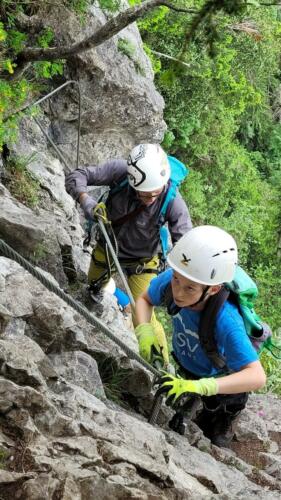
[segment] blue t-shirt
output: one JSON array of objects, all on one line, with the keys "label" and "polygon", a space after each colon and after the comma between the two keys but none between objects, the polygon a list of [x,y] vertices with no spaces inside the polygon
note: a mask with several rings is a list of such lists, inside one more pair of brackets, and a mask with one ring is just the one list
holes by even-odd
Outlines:
[{"label": "blue t-shirt", "polygon": [[[250,340],[246,332],[243,320],[236,306],[226,301],[219,312],[215,327],[215,336],[218,352],[225,357],[227,367],[221,370],[214,367],[202,348],[199,340],[198,331],[200,318],[202,313],[198,311],[194,311],[188,308],[182,308],[173,318],[173,336],[172,341],[174,353],[182,366],[187,370],[200,377],[207,377],[231,371],[236,372],[249,363],[258,360],[258,356],[252,345]],[[165,289],[172,279],[173,272],[170,268],[152,280],[148,289],[148,295],[152,304],[156,306],[161,304]]]}]

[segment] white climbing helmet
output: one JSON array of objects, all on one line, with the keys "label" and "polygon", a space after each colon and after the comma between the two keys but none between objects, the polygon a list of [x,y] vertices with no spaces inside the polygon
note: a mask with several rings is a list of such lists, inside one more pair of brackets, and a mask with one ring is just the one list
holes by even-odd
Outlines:
[{"label": "white climbing helmet", "polygon": [[214,226],[206,225],[196,227],[192,229],[187,233],[177,242],[167,258],[168,264],[176,271],[185,277],[195,282],[206,285],[216,285],[232,281],[237,264],[238,258],[237,246],[235,241],[232,236],[223,230]]},{"label": "white climbing helmet", "polygon": [[168,182],[170,175],[170,167],[167,155],[159,144],[140,144],[133,148],[133,149],[129,155],[127,163],[128,164],[127,169],[129,183],[135,190],[139,191],[150,192],[161,188]]}]

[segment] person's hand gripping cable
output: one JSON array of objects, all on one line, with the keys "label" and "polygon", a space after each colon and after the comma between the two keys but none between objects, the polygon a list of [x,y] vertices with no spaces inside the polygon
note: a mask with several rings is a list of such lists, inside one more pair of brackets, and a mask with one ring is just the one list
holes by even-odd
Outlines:
[{"label": "person's hand gripping cable", "polygon": [[169,362],[168,349],[165,334],[156,333],[151,323],[142,323],[136,327],[135,332],[139,345],[139,349],[141,357],[149,363],[154,364],[158,361],[163,367],[168,366]]},{"label": "person's hand gripping cable", "polygon": [[168,406],[176,407],[182,405],[182,400],[194,395],[207,396],[212,396],[218,394],[218,384],[216,378],[202,378],[198,380],[187,380],[173,375],[169,373],[165,373],[158,381],[159,387],[157,391],[157,396],[164,395],[167,397],[166,402]]}]

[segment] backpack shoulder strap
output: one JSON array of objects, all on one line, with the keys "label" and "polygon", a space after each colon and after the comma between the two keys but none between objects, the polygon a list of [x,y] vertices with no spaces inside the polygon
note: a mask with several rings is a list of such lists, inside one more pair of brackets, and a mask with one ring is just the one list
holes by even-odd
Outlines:
[{"label": "backpack shoulder strap", "polygon": [[223,287],[222,288],[219,293],[210,297],[202,314],[201,319],[199,325],[199,332],[198,330],[200,344],[203,349],[208,357],[216,368],[222,368],[226,365],[225,360],[218,352],[216,343],[215,338],[215,326],[218,313],[222,306],[229,297],[230,292]]},{"label": "backpack shoulder strap", "polygon": [[165,198],[160,211],[160,215],[164,219],[169,204],[175,197],[177,193],[177,188],[188,174],[189,172],[186,166],[180,161],[175,157],[168,155],[168,159],[171,171],[169,183],[169,187],[166,194]]},{"label": "backpack shoulder strap", "polygon": [[114,194],[119,192],[125,187],[128,185],[128,179],[126,173],[119,181],[112,184],[110,188],[108,196],[114,195]]},{"label": "backpack shoulder strap", "polygon": [[176,195],[176,191],[177,189],[175,185],[169,179],[168,188],[165,196],[160,211],[160,218],[162,223],[164,223],[165,217],[165,215],[167,211],[168,206],[174,199]]},{"label": "backpack shoulder strap", "polygon": [[119,192],[128,185],[128,182],[127,175],[123,176],[122,176],[120,180],[111,184],[109,189],[108,189],[100,195],[98,199],[98,203],[102,202],[106,204],[109,202],[114,195],[115,194]]}]

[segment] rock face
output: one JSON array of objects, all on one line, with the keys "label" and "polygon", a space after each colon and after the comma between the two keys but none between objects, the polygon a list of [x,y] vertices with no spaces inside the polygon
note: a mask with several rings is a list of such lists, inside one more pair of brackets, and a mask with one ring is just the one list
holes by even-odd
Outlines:
[{"label": "rock face", "polygon": [[[144,499],[259,498],[278,499],[281,491],[280,464],[281,425],[280,420],[281,401],[275,396],[252,396],[247,410],[242,414],[232,450],[219,449],[211,445],[192,422],[185,438],[169,430],[166,422],[163,428],[148,424],[144,416],[111,402],[104,393],[114,395],[114,376],[108,385],[101,379],[110,363],[124,370],[115,370],[116,378],[121,372],[123,377],[119,397],[126,386],[127,393],[143,399],[149,390],[150,377],[144,368],[126,359],[124,352],[87,323],[65,303],[43,287],[39,282],[11,260],[0,257],[0,318],[2,326],[0,341],[0,413],[0,446],[3,470],[0,475],[0,492],[2,498],[39,499],[43,488],[45,499],[61,498]],[[129,337],[134,347],[134,333],[119,329],[118,334],[127,346]],[[77,334],[80,328],[83,336]]]},{"label": "rock face", "polygon": [[[70,78],[79,82],[82,98],[81,162],[93,164],[111,158],[127,155],[129,151],[137,142],[161,142],[166,127],[162,116],[164,103],[162,98],[155,89],[153,82],[153,73],[150,62],[142,49],[142,40],[134,23],[106,42],[92,50],[78,55],[74,63],[70,65],[68,69]],[[54,118],[51,128],[54,139],[70,158],[75,158],[75,151],[77,136],[77,94],[75,90],[68,90],[55,99],[53,108]],[[50,17],[50,23],[60,39],[70,42],[76,42],[91,34],[102,26],[108,18],[108,14],[103,13],[100,8],[92,6],[90,10],[86,25],[82,30],[77,18],[63,11],[58,23],[57,15]],[[132,54],[129,58],[125,53],[128,45],[131,49]],[[128,6],[127,2],[123,2],[124,8]],[[125,48],[120,50],[120,42]]]},{"label": "rock face", "polygon": [[[27,168],[39,182],[41,188],[40,201],[35,213],[11,197],[0,183],[0,235],[10,244],[14,243],[19,251],[26,257],[32,257],[54,275],[61,285],[66,286],[68,278],[74,280],[77,274],[85,274],[89,260],[82,251],[82,232],[74,202],[64,190],[64,172],[72,170],[76,165],[77,150],[78,102],[77,85],[68,86],[43,104],[44,114],[36,118],[55,145],[59,147],[64,159],[64,164],[45,138],[37,123],[31,118],[23,119],[18,142],[11,153],[20,157],[29,158]],[[163,118],[164,101],[155,88],[153,82],[153,73],[150,62],[143,50],[140,36],[136,26],[132,24],[110,40],[93,50],[80,54],[65,67],[65,79],[74,80],[79,84],[81,96],[81,128],[79,164],[96,164],[110,158],[126,156],[132,147],[139,142],[161,142],[166,127]],[[44,23],[52,28],[59,43],[74,43],[91,34],[105,23],[108,17],[100,8],[92,7],[82,27],[76,15],[61,5],[51,9],[47,16],[44,8]],[[130,44],[133,54],[130,58],[118,49],[120,39],[125,45]],[[124,9],[128,3],[123,2]]]},{"label": "rock face", "polygon": [[[192,422],[184,437],[170,431],[167,423],[172,414],[166,407],[161,410],[161,427],[148,424],[147,419],[152,403],[151,387],[152,375],[140,364],[128,358],[125,351],[103,333],[98,325],[92,326],[66,303],[49,291],[17,263],[0,255],[0,497],[6,500],[16,499],[111,500],[132,498],[145,500],[162,499],[279,499],[281,494],[280,461],[281,428],[280,419],[281,402],[275,395],[251,396],[248,408],[242,415],[232,450],[224,450],[213,447]],[[81,219],[74,202],[64,190],[64,172],[75,166],[77,131],[77,89],[68,87],[42,107],[43,113],[37,119],[64,154],[65,164],[58,158],[31,117],[22,121],[19,141],[11,153],[24,157],[34,154],[27,166],[40,183],[39,204],[34,210],[24,206],[0,183],[0,236],[16,250],[41,268],[48,279],[64,288],[83,304],[91,308],[86,298],[86,274],[90,256],[83,252]],[[96,163],[110,157],[125,155],[135,143],[142,141],[161,141],[165,127],[162,116],[163,101],[153,86],[153,76],[150,64],[142,49],[139,34],[135,26],[131,26],[95,50],[80,55],[66,67],[66,77],[79,80],[82,97],[81,163]],[[104,24],[107,16],[99,9],[92,7],[82,31],[78,19],[63,7],[56,6],[49,14],[48,22],[61,42],[77,41]],[[105,294],[101,311],[94,308],[93,312],[132,351],[139,352],[134,333],[129,329],[112,296]],[[120,49],[121,43],[132,43],[135,49],[130,59]],[[1,179],[5,178],[6,164],[0,161]]]}]

